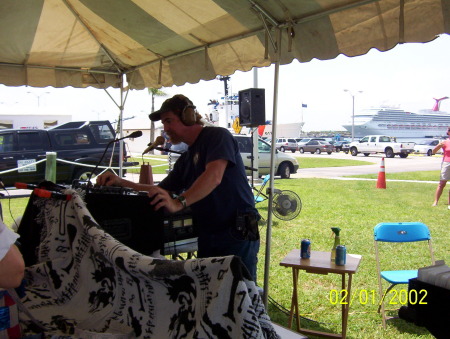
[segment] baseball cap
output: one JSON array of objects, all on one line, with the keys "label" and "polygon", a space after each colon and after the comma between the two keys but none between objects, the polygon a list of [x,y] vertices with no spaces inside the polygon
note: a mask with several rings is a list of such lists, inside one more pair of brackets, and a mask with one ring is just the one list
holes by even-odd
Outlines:
[{"label": "baseball cap", "polygon": [[149,114],[150,121],[156,121],[161,120],[161,114],[171,111],[179,116],[183,110],[184,110],[186,106],[190,106],[194,108],[193,103],[185,96],[181,94],[178,94],[164,101],[159,110]]}]

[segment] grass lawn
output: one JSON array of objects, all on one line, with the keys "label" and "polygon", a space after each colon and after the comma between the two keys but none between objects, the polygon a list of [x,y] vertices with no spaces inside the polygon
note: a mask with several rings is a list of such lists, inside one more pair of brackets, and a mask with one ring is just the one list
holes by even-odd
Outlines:
[{"label": "grass lawn", "polygon": [[[145,163],[149,163],[152,167],[152,173],[157,174],[165,174],[167,169],[169,168],[168,163],[168,159],[167,155],[149,155],[151,156],[146,156],[144,157],[144,161]],[[127,169],[127,172],[132,173],[140,173],[140,166],[143,162],[143,158],[141,157],[133,157],[128,159],[128,161],[133,162],[139,162],[139,166],[136,168],[131,169]]]},{"label": "grass lawn", "polygon": [[[429,226],[433,237],[433,245],[436,259],[443,259],[450,264],[450,247],[448,243],[448,227],[450,212],[445,204],[448,187],[445,191],[439,206],[431,208],[436,185],[427,183],[390,182],[387,189],[376,189],[376,184],[372,181],[347,181],[311,178],[306,179],[279,179],[275,181],[275,188],[294,190],[302,199],[303,209],[297,218],[291,221],[281,221],[273,216],[269,278],[269,299],[273,300],[267,308],[273,321],[286,326],[288,317],[286,313],[291,303],[292,281],[291,270],[279,265],[283,257],[294,248],[299,248],[301,239],[310,238],[312,243],[312,250],[330,251],[333,243],[330,227],[341,227],[341,243],[347,245],[347,253],[361,254],[363,258],[358,272],[354,275],[352,289],[355,297],[350,309],[348,325],[348,338],[433,338],[425,328],[417,327],[402,320],[389,320],[386,331],[382,328],[381,317],[377,312],[379,297],[373,243],[373,228],[377,223],[389,221],[397,222],[418,221],[423,222]],[[311,329],[340,332],[340,306],[330,302],[330,295],[334,289],[340,290],[341,283],[340,276],[334,274],[324,275],[307,274],[300,271],[300,312],[307,320],[302,321],[302,325]],[[424,260],[425,252],[413,246],[402,246],[400,250],[392,250],[392,246],[383,246],[382,253],[387,256],[386,248],[392,253],[384,263],[386,268],[410,262],[412,269],[430,264]],[[266,227],[262,227],[258,269],[258,285],[263,285],[266,244]],[[15,218],[23,213],[27,199],[11,199],[11,213]],[[404,175],[405,179],[423,177],[435,181],[439,174],[433,173],[410,172],[396,175]],[[11,225],[12,221],[7,200],[2,200],[3,212],[6,225]],[[267,200],[257,205],[262,215],[267,219]],[[401,305],[388,305],[388,309],[394,309]],[[359,299],[367,294],[369,300]],[[308,162],[302,157],[302,163]],[[406,285],[398,289],[407,289]],[[395,174],[389,174],[389,179]]]},{"label": "grass lawn", "polygon": [[[352,288],[357,297],[350,308],[348,331],[348,338],[434,338],[423,328],[417,327],[402,320],[390,320],[385,331],[381,325],[381,317],[377,312],[379,297],[373,243],[373,228],[377,223],[391,221],[395,222],[420,221],[428,225],[432,233],[435,258],[450,261],[450,248],[448,244],[448,228],[449,212],[443,200],[438,207],[431,208],[435,188],[434,184],[391,182],[387,189],[376,189],[373,181],[345,181],[322,179],[280,179],[275,182],[276,188],[293,190],[302,197],[303,209],[299,216],[291,221],[283,221],[273,218],[269,279],[269,296],[285,309],[290,309],[292,284],[291,269],[279,266],[279,262],[291,249],[299,248],[301,239],[310,238],[312,243],[312,250],[327,251],[331,249],[333,242],[330,227],[341,227],[341,243],[346,245],[348,253],[361,254],[363,258],[359,269],[353,280]],[[340,289],[340,276],[332,274],[324,276],[301,272],[299,277],[301,315],[312,321],[303,321],[303,325],[311,329],[339,332],[340,325],[340,306],[330,303],[330,294],[333,289]],[[402,246],[401,250],[392,252],[385,264],[393,268],[403,263],[412,263],[412,267],[419,267],[429,265],[424,261],[425,253],[413,246]],[[286,325],[288,317],[280,308],[269,303],[269,314],[274,321]],[[266,228],[262,228],[262,246],[259,257],[258,282],[262,286],[265,252],[265,234]],[[267,217],[267,205],[260,205],[260,211]],[[359,300],[359,296],[370,295],[369,301]],[[391,310],[399,305],[390,305]],[[407,289],[406,285],[398,289]]]}]

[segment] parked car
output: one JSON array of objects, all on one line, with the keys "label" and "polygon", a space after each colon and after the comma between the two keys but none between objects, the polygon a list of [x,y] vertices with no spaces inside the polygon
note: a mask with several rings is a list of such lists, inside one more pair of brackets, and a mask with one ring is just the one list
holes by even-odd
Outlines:
[{"label": "parked car", "polygon": [[299,151],[301,153],[307,152],[311,152],[311,154],[315,154],[313,153],[319,154],[322,152],[326,152],[330,154],[334,151],[334,146],[328,142],[324,141],[316,140],[312,140],[300,146]]},{"label": "parked car", "polygon": [[338,152],[342,151],[342,145],[345,144],[349,144],[349,141],[335,141],[333,144],[334,148],[335,146],[335,151]]},{"label": "parked car", "polygon": [[298,148],[296,140],[293,138],[277,138],[276,143],[276,149],[282,151],[280,152],[284,152],[287,150],[293,152],[291,153],[295,153],[296,152]]},{"label": "parked car", "polygon": [[[275,151],[275,175],[280,176],[283,178],[290,178],[291,173],[296,173],[299,167],[297,159],[291,155],[281,152]],[[260,139],[258,140],[259,164],[258,168],[259,174],[261,177],[270,173],[271,145]],[[251,135],[234,135],[234,137],[237,141],[245,167],[251,167],[252,143]],[[251,175],[251,171],[247,171],[247,175]]]},{"label": "parked car", "polygon": [[[106,121],[83,121],[71,122],[48,129],[5,129],[0,131],[0,171],[5,171],[24,166],[29,165],[16,171],[7,172],[0,175],[5,186],[13,186],[15,182],[37,184],[45,178],[46,161],[37,163],[46,157],[46,152],[57,152],[57,158],[72,162],[70,163],[56,162],[56,183],[71,184],[74,179],[85,180],[89,178],[93,168],[82,165],[92,165],[108,166],[114,148],[112,166],[117,167],[119,162],[119,143],[105,151],[106,147],[116,136],[110,122]],[[124,162],[127,158],[124,148]],[[102,169],[98,168],[95,174],[99,173]],[[106,152],[105,156],[101,159],[104,152]]]},{"label": "parked car", "polygon": [[304,145],[310,141],[314,140],[327,141],[323,138],[304,138],[300,139],[296,139],[297,141],[297,143],[298,148],[299,150],[301,146]]},{"label": "parked car", "polygon": [[[433,139],[431,140],[427,140],[419,143],[414,146],[414,153],[417,154],[425,154],[428,156],[432,156],[432,152],[433,150],[440,141],[439,139]],[[441,149],[436,153],[442,153],[442,149]]]},{"label": "parked car", "polygon": [[344,142],[341,146],[341,150],[346,154],[348,154],[350,150],[350,141],[348,141]]},{"label": "parked car", "polygon": [[410,153],[414,153],[415,142],[397,142],[395,137],[393,137],[382,135],[369,135],[364,137],[358,141],[354,141],[350,143],[350,151],[352,156],[356,156],[360,153],[364,153],[364,156],[368,156],[371,154],[384,153],[387,158],[392,158],[396,155],[398,155],[402,158],[407,158]]},{"label": "parked car", "polygon": [[303,138],[301,139],[297,142],[302,143],[306,143],[313,140],[327,141],[323,138]]},{"label": "parked car", "polygon": [[[297,159],[291,155],[276,151],[275,156],[275,175],[281,176],[283,178],[289,178],[292,173],[296,173],[299,167]],[[261,177],[270,173],[270,167],[271,145],[262,139],[258,140],[259,163],[258,170]],[[237,134],[232,136],[237,140],[243,162],[246,167],[251,168],[252,166],[251,162],[252,148],[252,137],[248,135],[240,135]],[[173,169],[174,164],[180,155],[173,153],[169,156],[169,170]],[[178,147],[176,150],[182,152],[186,150],[186,147]],[[247,170],[247,174],[251,176],[251,170]],[[174,145],[170,150],[175,150]]]}]

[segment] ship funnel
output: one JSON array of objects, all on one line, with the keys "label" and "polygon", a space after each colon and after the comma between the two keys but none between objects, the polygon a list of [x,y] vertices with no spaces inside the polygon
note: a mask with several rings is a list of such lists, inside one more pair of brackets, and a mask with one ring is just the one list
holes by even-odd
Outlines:
[{"label": "ship funnel", "polygon": [[432,110],[435,111],[440,111],[440,102],[443,100],[448,99],[447,95],[446,97],[443,97],[438,99],[434,98],[434,99],[436,102]]}]

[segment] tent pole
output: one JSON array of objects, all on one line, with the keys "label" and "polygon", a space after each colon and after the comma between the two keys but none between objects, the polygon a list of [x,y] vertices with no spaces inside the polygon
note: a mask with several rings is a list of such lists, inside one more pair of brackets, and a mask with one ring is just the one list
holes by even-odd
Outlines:
[{"label": "tent pole", "polygon": [[[120,89],[120,104],[119,125],[119,137],[123,139],[123,121],[124,99],[124,84],[125,74],[123,73],[121,74]],[[119,150],[119,177],[123,177],[123,159],[124,141],[120,139],[119,145],[120,149]]]},{"label": "tent pole", "polygon": [[270,256],[272,226],[272,208],[274,187],[273,182],[274,182],[275,162],[274,163],[276,149],[275,145],[276,137],[277,115],[278,95],[279,71],[281,55],[281,29],[277,28],[277,59],[275,63],[274,78],[273,110],[272,125],[272,145],[271,150],[270,173],[270,177],[269,186],[270,190],[268,206],[268,216],[267,221],[266,242],[265,256],[264,279],[264,283],[263,302],[267,310],[268,302],[269,278]]}]

